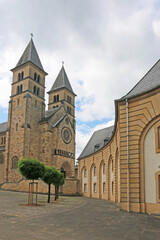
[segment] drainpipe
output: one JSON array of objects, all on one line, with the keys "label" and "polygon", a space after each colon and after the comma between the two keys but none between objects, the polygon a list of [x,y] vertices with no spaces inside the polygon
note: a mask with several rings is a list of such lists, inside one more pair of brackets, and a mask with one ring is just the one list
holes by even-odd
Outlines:
[{"label": "drainpipe", "polygon": [[129,175],[129,127],[128,112],[128,108],[129,110],[128,103],[128,99],[126,99],[126,112],[127,128],[127,210],[129,213],[130,209],[130,190]]}]

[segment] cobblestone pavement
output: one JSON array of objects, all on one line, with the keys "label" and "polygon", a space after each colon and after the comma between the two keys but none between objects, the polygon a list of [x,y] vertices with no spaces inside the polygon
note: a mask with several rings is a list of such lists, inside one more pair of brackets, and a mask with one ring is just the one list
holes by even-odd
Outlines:
[{"label": "cobblestone pavement", "polygon": [[42,206],[24,206],[27,201],[27,193],[21,193],[4,191],[0,191],[0,240],[91,240],[122,240],[120,239],[135,240],[141,239],[148,240],[160,240],[160,216],[144,214],[129,213],[122,211],[120,211],[117,205],[108,201],[102,200],[79,197],[61,197],[57,203],[53,202],[49,204],[46,203],[47,197],[46,195],[38,195],[38,201]]}]

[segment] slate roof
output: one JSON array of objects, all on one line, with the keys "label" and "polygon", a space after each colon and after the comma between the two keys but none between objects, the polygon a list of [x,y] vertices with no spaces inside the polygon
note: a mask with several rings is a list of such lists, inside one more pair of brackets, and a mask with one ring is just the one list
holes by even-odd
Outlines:
[{"label": "slate roof", "polygon": [[65,70],[63,65],[52,87],[50,91],[49,92],[55,91],[60,89],[62,88],[66,88],[71,92],[74,94],[73,90],[71,86]]},{"label": "slate roof", "polygon": [[158,60],[155,65],[151,68],[141,80],[129,91],[126,95],[121,98],[121,100],[138,96],[150,91],[159,87],[160,87],[160,60]]},{"label": "slate roof", "polygon": [[78,158],[79,159],[81,159],[94,153],[104,147],[109,141],[111,139],[114,127],[115,126],[110,126],[112,127],[108,127],[100,130],[95,131],[90,139],[82,152]]},{"label": "slate roof", "polygon": [[42,122],[47,120],[53,115],[54,115],[61,106],[60,107],[56,107],[48,110],[46,111],[45,112],[45,117],[40,121]]},{"label": "slate roof", "polygon": [[28,62],[31,62],[39,68],[44,71],[44,70],[39,57],[34,44],[33,40],[31,39],[25,50],[22,55],[16,66],[17,67],[18,67]]},{"label": "slate roof", "polygon": [[5,123],[0,123],[0,133],[6,132],[7,128],[7,123],[9,122],[3,122]]}]

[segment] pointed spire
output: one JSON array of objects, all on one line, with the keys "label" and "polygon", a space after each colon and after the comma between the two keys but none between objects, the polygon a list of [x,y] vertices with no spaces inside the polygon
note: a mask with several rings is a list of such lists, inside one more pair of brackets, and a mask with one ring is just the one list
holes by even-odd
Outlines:
[{"label": "pointed spire", "polygon": [[37,52],[33,41],[32,37],[31,35],[31,39],[25,50],[17,64],[16,67],[18,67],[28,62],[31,62],[39,68],[44,71],[39,57]]},{"label": "pointed spire", "polygon": [[52,87],[50,91],[50,92],[61,89],[62,88],[66,88],[75,95],[71,86],[65,70],[64,67],[63,63],[64,64],[62,61],[62,67]]}]

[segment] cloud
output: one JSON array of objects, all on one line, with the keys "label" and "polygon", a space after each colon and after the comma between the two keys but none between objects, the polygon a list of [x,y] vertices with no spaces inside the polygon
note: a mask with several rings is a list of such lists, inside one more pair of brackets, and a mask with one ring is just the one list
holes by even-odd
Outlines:
[{"label": "cloud", "polygon": [[[1,16],[0,27],[1,31],[0,42],[0,106],[7,109],[10,92],[10,86],[12,74],[9,70],[15,66],[23,52],[30,38],[30,32],[34,33],[34,41],[44,68],[49,74],[46,79],[46,92],[50,89],[61,67],[62,60],[64,61],[66,71],[74,91],[77,95],[76,102],[77,109],[76,114],[77,122],[81,124],[77,126],[77,145],[80,150],[84,146],[92,131],[90,127],[95,120],[100,121],[103,119],[114,119],[114,99],[120,98],[128,92],[143,76],[159,58],[160,54],[159,42],[160,40],[160,5],[158,0],[120,0],[86,0],[51,0],[36,0],[32,1],[6,0],[0,0]],[[91,130],[85,131],[82,127],[83,123],[86,128]],[[46,98],[48,102],[47,94]]]}]

